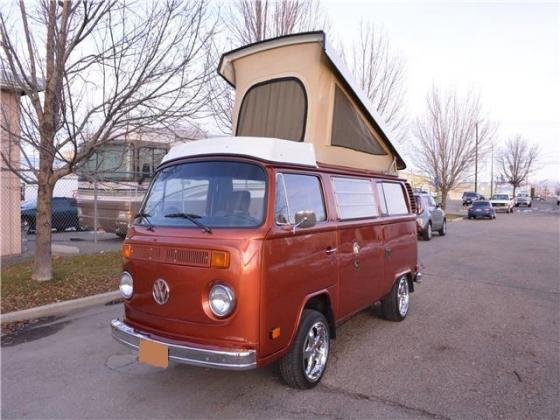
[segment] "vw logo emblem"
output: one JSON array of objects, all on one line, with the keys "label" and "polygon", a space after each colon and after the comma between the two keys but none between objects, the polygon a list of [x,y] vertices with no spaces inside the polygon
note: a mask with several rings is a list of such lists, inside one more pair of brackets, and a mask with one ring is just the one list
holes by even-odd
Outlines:
[{"label": "vw logo emblem", "polygon": [[170,292],[169,287],[165,280],[161,279],[157,279],[154,283],[153,288],[153,297],[156,302],[161,305],[165,304],[168,301]]}]

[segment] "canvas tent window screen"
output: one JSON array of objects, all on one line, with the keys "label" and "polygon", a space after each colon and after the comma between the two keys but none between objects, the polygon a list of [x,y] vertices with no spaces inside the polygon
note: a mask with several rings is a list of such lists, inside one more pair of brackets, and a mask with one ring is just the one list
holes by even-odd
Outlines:
[{"label": "canvas tent window screen", "polygon": [[269,137],[297,141],[302,141],[304,137],[307,108],[307,98],[303,84],[295,78],[287,78],[268,81],[255,85],[249,89],[242,101],[237,128],[237,136]]},{"label": "canvas tent window screen", "polygon": [[376,139],[359,113],[353,106],[341,89],[337,86],[336,88],[332,129],[331,145],[343,147],[375,155],[385,155],[387,154]]}]

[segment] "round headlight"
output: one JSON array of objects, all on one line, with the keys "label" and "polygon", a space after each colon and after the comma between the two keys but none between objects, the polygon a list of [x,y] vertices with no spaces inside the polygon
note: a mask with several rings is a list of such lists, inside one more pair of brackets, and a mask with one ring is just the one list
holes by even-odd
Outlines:
[{"label": "round headlight", "polygon": [[233,311],[235,304],[235,295],[232,289],[224,284],[218,284],[213,286],[209,294],[209,304],[210,308],[214,314],[218,317],[224,317],[228,315]]},{"label": "round headlight", "polygon": [[133,281],[132,277],[129,273],[125,271],[121,275],[119,287],[120,292],[123,298],[128,299],[132,297],[133,291]]}]

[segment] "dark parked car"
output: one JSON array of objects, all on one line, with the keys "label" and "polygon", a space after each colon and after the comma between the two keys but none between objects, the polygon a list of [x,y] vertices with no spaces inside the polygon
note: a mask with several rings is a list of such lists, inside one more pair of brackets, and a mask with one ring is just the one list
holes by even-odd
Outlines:
[{"label": "dark parked car", "polygon": [[474,202],[478,200],[485,200],[484,196],[475,192],[464,192],[462,198],[463,206],[468,206],[472,204]]},{"label": "dark parked car", "polygon": [[[58,231],[63,231],[68,228],[76,228],[76,230],[80,230],[77,205],[75,198],[65,197],[53,197],[52,204],[52,228],[54,228]],[[24,202],[21,206],[21,217],[22,229],[29,233],[35,231],[36,227],[36,219],[37,205],[35,201],[30,201],[28,202]]]},{"label": "dark parked car", "polygon": [[496,210],[489,201],[485,200],[480,200],[474,202],[468,210],[468,219],[486,218],[495,219],[496,217]]},{"label": "dark parked car", "polygon": [[436,203],[434,199],[431,195],[424,193],[420,193],[414,195],[417,206],[417,230],[418,234],[423,240],[431,240],[433,231],[437,231],[441,237],[446,234],[446,216],[444,210],[438,205]]}]

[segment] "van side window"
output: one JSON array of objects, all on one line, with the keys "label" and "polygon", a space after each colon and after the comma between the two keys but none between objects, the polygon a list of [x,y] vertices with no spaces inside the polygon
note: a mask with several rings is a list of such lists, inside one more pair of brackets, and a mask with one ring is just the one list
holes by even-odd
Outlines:
[{"label": "van side window", "polygon": [[337,177],[333,177],[332,180],[334,188],[339,219],[344,220],[379,216],[378,210],[371,181],[366,179],[345,178]]},{"label": "van side window", "polygon": [[320,182],[317,176],[307,175],[279,173],[276,178],[275,217],[276,224],[295,223],[295,214],[299,211],[314,211],[318,222],[326,220],[326,215],[322,191]]},{"label": "van side window", "polygon": [[400,183],[383,182],[378,184],[379,188],[380,199],[385,201],[384,205],[382,205],[383,212],[388,215],[401,215],[409,213],[404,194],[404,191]]}]

